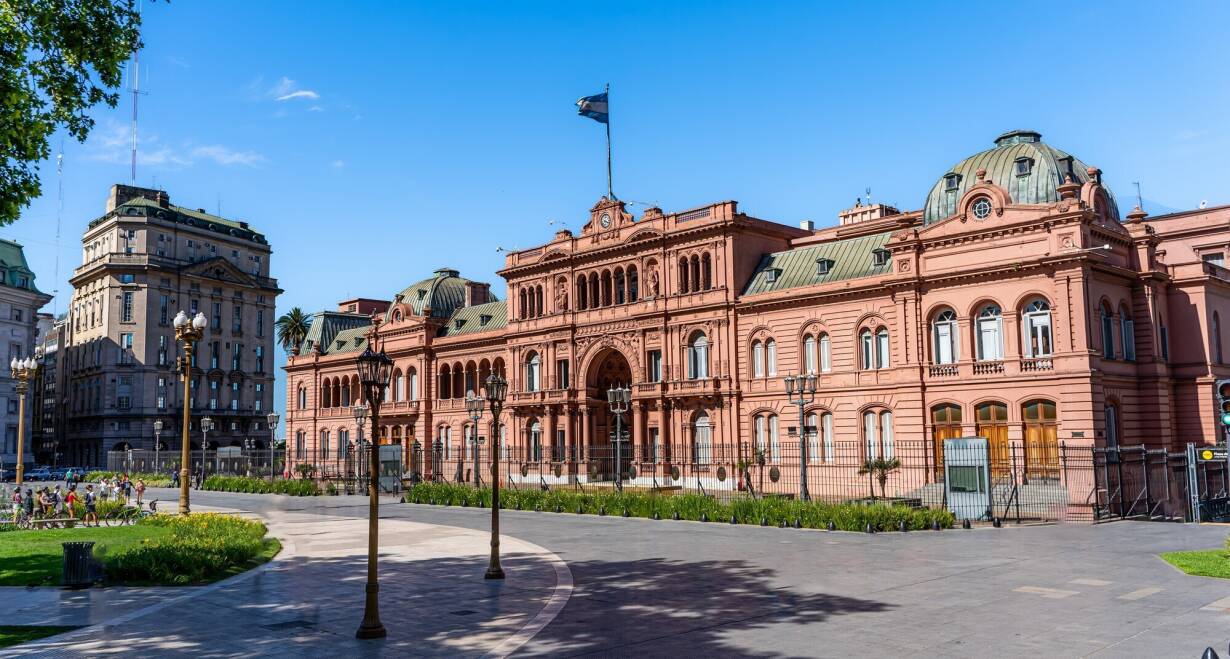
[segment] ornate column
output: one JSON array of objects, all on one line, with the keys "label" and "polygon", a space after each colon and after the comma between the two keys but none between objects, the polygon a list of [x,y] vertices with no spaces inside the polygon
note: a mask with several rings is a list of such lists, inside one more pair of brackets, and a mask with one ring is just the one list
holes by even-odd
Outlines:
[{"label": "ornate column", "polygon": [[549,449],[548,453],[551,457],[550,461],[554,462],[563,460],[563,456],[559,455],[555,455],[557,443],[556,441],[557,433],[557,409],[553,406],[547,407],[547,445]]},{"label": "ornate column", "polygon": [[591,420],[592,416],[588,405],[584,404],[580,406],[582,430],[581,452],[587,456],[591,447]]},{"label": "ornate column", "polygon": [[659,455],[659,460],[665,460],[668,455],[674,458],[669,448],[672,437],[670,430],[670,425],[671,421],[669,409],[669,402],[665,399],[661,399],[659,403],[658,413],[659,417],[659,440],[662,445],[662,449]]},{"label": "ornate column", "polygon": [[632,460],[633,463],[638,463],[645,454],[643,445],[644,439],[643,424],[644,426],[643,403],[640,401],[634,401],[631,405],[631,418]]}]

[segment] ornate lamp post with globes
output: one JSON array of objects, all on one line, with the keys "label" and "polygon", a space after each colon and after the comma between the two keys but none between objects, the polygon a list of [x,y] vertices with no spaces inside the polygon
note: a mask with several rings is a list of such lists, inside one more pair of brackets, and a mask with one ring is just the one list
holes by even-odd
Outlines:
[{"label": "ornate lamp post with globes", "polygon": [[10,365],[12,374],[16,379],[15,391],[19,399],[19,411],[16,453],[16,485],[22,485],[24,477],[24,458],[23,454],[25,413],[25,402],[30,380],[35,378],[40,368],[40,360],[33,357],[22,359],[13,358]]},{"label": "ornate lamp post with globes", "polygon": [[492,431],[490,435],[493,438],[490,449],[492,489],[490,556],[489,566],[485,574],[485,579],[497,579],[501,580],[505,578],[499,559],[499,487],[500,483],[499,470],[499,454],[501,449],[500,432],[500,416],[507,392],[507,380],[493,372],[486,380],[486,398],[492,414]]},{"label": "ornate lamp post with globes", "polygon": [[[352,414],[356,423],[357,433],[357,437],[355,441],[351,443],[353,446],[353,457],[351,458],[354,474],[354,482],[358,486],[361,472],[359,461],[361,457],[364,444],[364,428],[369,409],[367,405],[359,404],[352,405]],[[348,455],[352,453],[350,446],[348,444],[347,451]]]},{"label": "ornate lamp post with globes", "polygon": [[484,406],[484,399],[476,395],[472,389],[466,392],[465,407],[467,414],[472,422],[471,429],[471,435],[468,439],[470,444],[474,474],[474,485],[477,489],[481,484],[479,460],[479,438],[478,423],[482,415]]},{"label": "ornate lamp post with globes", "polygon": [[616,431],[613,440],[616,451],[615,457],[616,489],[622,492],[622,446],[624,439],[622,425],[623,415],[628,411],[631,401],[631,388],[615,386],[607,391],[609,408],[616,420]]},{"label": "ornate lamp post with globes", "polygon": [[164,427],[164,422],[160,419],[156,419],[153,423],[153,428],[155,435],[155,471],[161,471],[161,466],[159,458],[160,454],[160,435]]},{"label": "ornate lamp post with globes", "polygon": [[798,406],[799,411],[800,469],[801,500],[806,501],[810,500],[807,477],[807,470],[809,459],[807,429],[805,423],[805,407],[815,401],[816,387],[816,374],[809,374],[805,376],[786,375],[784,379],[790,403]]},{"label": "ornate lamp post with globes", "polygon": [[182,308],[175,317],[173,323],[176,339],[184,343],[184,353],[181,358],[181,370],[184,388],[181,448],[180,483],[180,496],[179,507],[180,513],[186,515],[190,513],[190,440],[189,433],[191,409],[191,380],[192,358],[195,343],[201,339],[208,321],[203,313],[198,313],[190,320]]},{"label": "ornate lamp post with globes", "polygon": [[371,407],[372,437],[368,480],[369,504],[368,569],[366,588],[365,609],[363,619],[356,633],[358,639],[384,638],[388,634],[379,617],[377,568],[378,548],[378,476],[380,467],[378,437],[379,412],[383,394],[389,383],[393,362],[377,344],[379,320],[375,318],[368,336],[368,345],[356,361],[359,380],[364,390],[365,397]]},{"label": "ornate lamp post with globes", "polygon": [[269,459],[270,463],[270,481],[274,481],[274,464],[276,444],[276,429],[279,423],[280,418],[278,413],[274,412],[270,412],[266,418],[270,431],[269,451],[270,453]]}]

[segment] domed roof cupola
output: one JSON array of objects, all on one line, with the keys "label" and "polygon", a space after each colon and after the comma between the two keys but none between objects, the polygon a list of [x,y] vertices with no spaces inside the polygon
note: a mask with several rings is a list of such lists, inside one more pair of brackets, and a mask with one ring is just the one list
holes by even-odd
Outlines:
[{"label": "domed roof cupola", "polygon": [[[985,170],[987,180],[1005,189],[1015,204],[1046,204],[1058,202],[1061,198],[1060,188],[1069,175],[1076,184],[1082,185],[1092,180],[1089,167],[1083,162],[1069,154],[1044,143],[1040,133],[1027,130],[1015,130],[1004,133],[995,139],[995,147],[979,153],[959,162],[937,181],[928,194],[924,207],[924,224],[930,224],[942,220],[956,213],[958,203],[967,190],[979,182],[978,171]],[[1112,195],[1106,189],[1110,217],[1117,221],[1119,214]]]},{"label": "domed roof cupola", "polygon": [[447,318],[458,308],[466,305],[466,286],[472,282],[461,277],[458,270],[446,267],[435,270],[433,276],[410,285],[395,296],[395,303],[409,305],[411,314],[418,316],[429,315],[436,317]]}]

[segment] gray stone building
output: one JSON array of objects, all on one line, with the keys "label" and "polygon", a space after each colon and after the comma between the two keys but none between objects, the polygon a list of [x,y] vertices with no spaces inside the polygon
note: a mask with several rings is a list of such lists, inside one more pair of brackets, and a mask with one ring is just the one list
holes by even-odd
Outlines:
[{"label": "gray stone building", "polygon": [[267,446],[271,435],[265,420],[273,401],[274,304],[280,290],[269,272],[271,250],[265,236],[242,221],[229,220],[195,209],[172,205],[167,192],[114,184],[103,216],[91,222],[82,238],[83,262],[71,280],[74,290],[59,363],[67,406],[64,419],[66,460],[73,465],[104,465],[107,450],[154,449],[153,421],[162,419],[161,449],[180,448],[183,387],[178,361],[180,350],[171,322],[178,312],[204,313],[210,322],[196,348],[190,376],[192,421],[189,428],[194,448],[201,448],[200,419],[207,416],[215,421],[208,446],[241,446],[246,438]]},{"label": "gray stone building", "polygon": [[[4,432],[0,458],[4,465],[10,467],[16,463],[20,401],[15,389],[17,384],[11,373],[9,364],[13,358],[24,358],[32,355],[37,341],[38,310],[51,300],[50,296],[38,290],[33,282],[35,278],[26,261],[22,246],[12,241],[0,240],[0,349],[3,363],[0,367],[0,410]],[[35,461],[29,423],[33,406],[27,398],[25,435],[23,449],[23,462],[31,466]]]}]

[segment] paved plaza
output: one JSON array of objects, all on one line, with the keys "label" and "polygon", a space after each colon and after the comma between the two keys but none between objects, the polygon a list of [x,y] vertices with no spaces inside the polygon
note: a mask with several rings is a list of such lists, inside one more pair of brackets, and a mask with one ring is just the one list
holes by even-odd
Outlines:
[{"label": "paved plaza", "polygon": [[[871,535],[512,511],[502,513],[506,582],[485,582],[487,510],[397,504],[389,498],[382,507],[381,615],[390,632],[387,640],[361,643],[352,638],[362,612],[367,506],[362,497],[305,498],[194,492],[196,509],[232,510],[265,519],[287,549],[269,566],[212,586],[187,589],[36,590],[0,593],[0,605],[17,612],[20,623],[97,625],[16,649],[13,656],[74,656],[136,651],[148,656],[485,656],[634,656],[1016,656],[1197,657],[1209,644],[1224,651],[1230,639],[1230,582],[1183,575],[1155,556],[1161,551],[1215,547],[1225,540],[1226,527],[1127,522]],[[67,602],[61,613],[47,613],[53,602]],[[155,491],[165,503],[176,500],[171,491]]]}]

